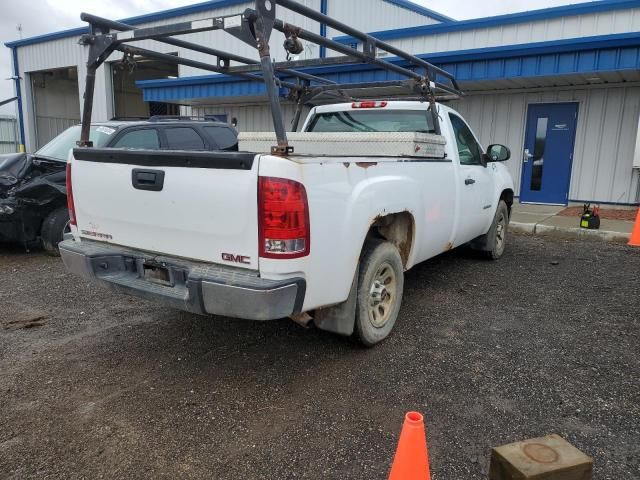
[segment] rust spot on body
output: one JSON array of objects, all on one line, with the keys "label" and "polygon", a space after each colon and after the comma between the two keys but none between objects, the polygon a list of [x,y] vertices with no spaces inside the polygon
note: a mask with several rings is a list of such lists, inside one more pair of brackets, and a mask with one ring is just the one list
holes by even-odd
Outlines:
[{"label": "rust spot on body", "polygon": [[449,251],[453,249],[453,245],[452,242],[448,242],[446,246],[445,251]]},{"label": "rust spot on body", "polygon": [[377,164],[377,162],[356,162],[356,165],[362,168],[368,168],[372,166],[376,166]]}]

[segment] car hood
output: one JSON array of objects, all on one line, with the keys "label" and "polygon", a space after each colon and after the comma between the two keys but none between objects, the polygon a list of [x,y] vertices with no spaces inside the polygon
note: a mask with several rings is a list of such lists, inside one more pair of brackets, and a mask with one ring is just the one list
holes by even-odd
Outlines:
[{"label": "car hood", "polygon": [[20,198],[27,203],[36,204],[48,203],[57,197],[66,195],[65,162],[60,162],[39,160],[30,154],[12,154],[0,155],[0,199]]},{"label": "car hood", "polygon": [[8,154],[0,155],[0,191],[2,191],[4,186],[5,190],[14,185],[21,179],[24,178],[30,167],[30,160],[28,155],[24,153],[16,153],[12,154]]}]

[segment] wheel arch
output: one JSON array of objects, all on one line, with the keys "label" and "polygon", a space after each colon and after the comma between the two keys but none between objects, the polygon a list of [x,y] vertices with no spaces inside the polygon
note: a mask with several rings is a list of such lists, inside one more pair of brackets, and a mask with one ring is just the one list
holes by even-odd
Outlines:
[{"label": "wheel arch", "polygon": [[500,194],[498,201],[502,200],[506,203],[509,214],[509,218],[511,215],[512,206],[514,202],[514,190],[511,188],[504,188]]},{"label": "wheel arch", "polygon": [[408,269],[415,244],[415,218],[409,210],[399,211],[399,212],[379,214],[370,222],[369,229],[362,244],[361,253],[364,249],[367,241],[371,237],[384,239],[395,245],[399,252],[402,259],[404,270]]}]

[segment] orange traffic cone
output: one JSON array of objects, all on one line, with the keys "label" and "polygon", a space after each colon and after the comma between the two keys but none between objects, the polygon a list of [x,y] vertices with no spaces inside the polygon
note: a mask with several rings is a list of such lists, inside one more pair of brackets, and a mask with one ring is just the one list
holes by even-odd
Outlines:
[{"label": "orange traffic cone", "polygon": [[430,474],[428,452],[424,422],[421,414],[417,412],[410,412],[406,414],[394,460],[388,480],[430,480]]},{"label": "orange traffic cone", "polygon": [[627,245],[640,247],[640,208],[639,208],[635,223],[632,232],[630,240],[628,244]]}]

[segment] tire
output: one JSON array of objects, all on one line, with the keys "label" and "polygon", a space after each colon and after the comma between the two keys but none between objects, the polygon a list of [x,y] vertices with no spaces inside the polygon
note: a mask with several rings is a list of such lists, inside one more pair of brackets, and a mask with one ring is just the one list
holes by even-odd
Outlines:
[{"label": "tire", "polygon": [[506,203],[502,200],[500,200],[491,226],[489,231],[486,235],[481,249],[485,257],[491,260],[497,260],[501,258],[504,252],[506,244],[509,220],[509,212]]},{"label": "tire", "polygon": [[385,339],[391,332],[397,319],[402,300],[404,280],[404,270],[401,258],[397,249],[393,244],[380,240],[367,242],[360,263],[357,297],[355,334],[361,343],[367,346],[372,346]]},{"label": "tire", "polygon": [[67,207],[62,207],[53,211],[44,219],[41,230],[41,240],[42,246],[46,253],[53,256],[59,256],[58,245],[63,239],[63,234],[69,229],[69,215]]}]

